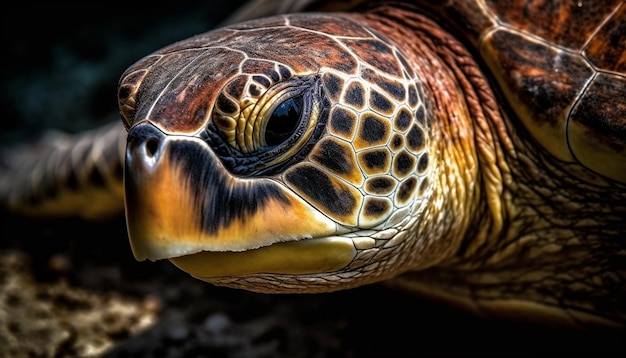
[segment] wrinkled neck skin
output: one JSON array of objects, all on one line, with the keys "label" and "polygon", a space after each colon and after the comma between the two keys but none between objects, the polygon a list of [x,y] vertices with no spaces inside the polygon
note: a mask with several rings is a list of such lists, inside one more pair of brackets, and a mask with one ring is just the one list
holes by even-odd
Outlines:
[{"label": "wrinkled neck skin", "polygon": [[412,271],[394,281],[397,285],[439,299],[444,299],[480,315],[546,322],[568,326],[625,326],[626,312],[620,299],[626,296],[625,247],[626,219],[626,189],[623,185],[609,181],[576,164],[559,162],[540,148],[514,118],[507,119],[497,103],[490,83],[465,47],[433,22],[415,12],[382,6],[367,14],[353,16],[377,29],[405,52],[421,78],[435,114],[431,125],[432,191],[430,202],[414,227],[417,253],[412,266],[418,270]]},{"label": "wrinkled neck skin", "polygon": [[[476,248],[502,234],[505,214],[502,206],[503,176],[509,169],[503,151],[513,152],[512,145],[496,104],[490,94],[488,84],[479,72],[469,54],[458,42],[428,19],[393,8],[382,8],[379,13],[375,12],[364,15],[354,15],[360,22],[369,23],[372,28],[386,29],[383,35],[404,51],[421,81],[421,86],[430,102],[431,114],[429,125],[432,164],[430,173],[431,195],[413,228],[416,240],[420,241],[416,249],[425,253],[416,256],[412,266],[415,270],[456,261],[468,235],[473,237],[472,247]],[[424,259],[430,255],[437,259]]]}]

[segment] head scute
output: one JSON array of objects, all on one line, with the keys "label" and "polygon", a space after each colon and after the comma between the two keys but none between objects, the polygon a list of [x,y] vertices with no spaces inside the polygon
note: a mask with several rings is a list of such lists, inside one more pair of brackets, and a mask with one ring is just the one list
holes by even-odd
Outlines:
[{"label": "head scute", "polygon": [[[428,129],[417,118],[418,113],[423,117],[429,115],[423,111],[425,99],[417,88],[420,84],[411,68],[405,68],[408,63],[399,51],[368,31],[366,37],[352,38],[344,36],[335,39],[345,47],[350,57],[358,60],[356,72],[342,72],[330,63],[320,70],[325,95],[329,102],[329,115],[325,137],[317,143],[306,160],[288,169],[283,177],[287,185],[318,209],[350,230],[362,230],[378,226],[385,227],[393,212],[416,203],[416,194],[425,195],[426,190],[418,191],[420,184],[424,190],[427,185],[428,165]],[[389,221],[389,227],[396,222]]]},{"label": "head scute", "polygon": [[[158,205],[167,229],[157,235],[174,237],[179,224],[167,218],[173,207],[199,206],[194,223],[185,228],[186,241],[176,248],[176,256],[207,250],[235,251],[259,249],[290,241],[318,240],[347,255],[332,270],[352,270],[376,250],[384,248],[402,251],[404,234],[391,241],[389,232],[402,232],[421,209],[430,192],[428,151],[430,147],[428,112],[420,81],[400,50],[387,39],[346,16],[325,16],[288,15],[219,30],[164,50],[161,60],[145,64],[153,70],[166,62],[178,70],[169,76],[142,78],[142,64],[127,74],[127,86],[120,89],[120,98],[132,93],[125,110],[141,118],[147,128],[153,125],[163,136],[159,153],[177,153],[161,163],[151,163],[150,173],[158,173],[173,183],[180,182],[185,189],[159,198],[146,189],[129,204],[144,202]],[[148,215],[139,214],[132,226],[138,252],[167,256],[139,228],[152,219]],[[202,127],[198,126],[185,109],[204,109]],[[136,173],[148,166],[144,161],[134,159]],[[139,187],[146,179],[138,175],[129,184]],[[387,232],[376,239],[363,237],[379,231]],[[181,125],[195,130],[182,133],[175,131]],[[136,148],[142,148],[144,138],[136,136]],[[133,86],[134,75],[140,83]]]}]

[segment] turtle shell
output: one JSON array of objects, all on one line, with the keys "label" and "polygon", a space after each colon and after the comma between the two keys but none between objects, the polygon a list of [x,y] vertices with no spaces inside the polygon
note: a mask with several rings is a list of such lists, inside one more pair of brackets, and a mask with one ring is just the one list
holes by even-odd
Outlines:
[{"label": "turtle shell", "polygon": [[459,20],[458,27],[476,47],[499,85],[510,106],[524,126],[547,151],[562,161],[577,162],[602,175],[618,181],[626,182],[626,20],[626,4],[622,1],[585,2],[503,1],[457,1],[449,15]]},{"label": "turtle shell", "polygon": [[[561,162],[576,163],[611,180],[626,182],[626,20],[626,2],[619,0],[610,0],[598,2],[526,0],[508,1],[486,0],[456,1],[412,1],[407,3],[438,17],[462,39],[475,48],[484,65],[484,71],[490,74],[501,90],[501,105],[512,118],[517,118],[539,145]],[[259,6],[258,1],[253,1],[229,20],[233,22],[269,13],[320,10],[337,11],[356,6],[368,6],[368,1],[336,1],[320,0],[295,2],[274,0],[274,6]],[[580,173],[572,173],[584,177],[588,176]]]}]

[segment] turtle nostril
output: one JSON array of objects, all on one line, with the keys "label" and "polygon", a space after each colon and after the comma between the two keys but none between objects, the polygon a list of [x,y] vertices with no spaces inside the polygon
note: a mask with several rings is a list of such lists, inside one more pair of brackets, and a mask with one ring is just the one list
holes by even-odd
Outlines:
[{"label": "turtle nostril", "polygon": [[151,138],[146,141],[146,154],[150,157],[154,157],[158,150],[159,144],[158,140],[153,138]]},{"label": "turtle nostril", "polygon": [[128,134],[127,145],[127,157],[130,161],[134,157],[138,160],[143,161],[147,159],[150,163],[154,164],[158,160],[166,141],[166,136],[160,130],[150,123],[141,123],[130,129]]}]

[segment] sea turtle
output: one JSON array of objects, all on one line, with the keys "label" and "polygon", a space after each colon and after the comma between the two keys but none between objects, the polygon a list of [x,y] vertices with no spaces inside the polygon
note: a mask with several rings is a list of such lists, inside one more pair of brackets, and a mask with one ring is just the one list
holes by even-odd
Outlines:
[{"label": "sea turtle", "polygon": [[[41,142],[45,155],[37,159],[18,153],[5,159],[10,170],[2,175],[0,191],[8,206],[25,212],[94,217],[123,210],[124,197],[130,244],[137,260],[168,260],[197,278],[219,285],[271,293],[320,292],[338,290],[390,279],[391,283],[485,314],[579,325],[626,325],[626,2],[449,0],[445,1],[343,1],[255,2],[230,20],[234,24],[172,44],[134,63],[120,78],[118,95],[124,130],[117,124],[74,137],[57,136]],[[273,16],[242,22],[260,14]]]}]

